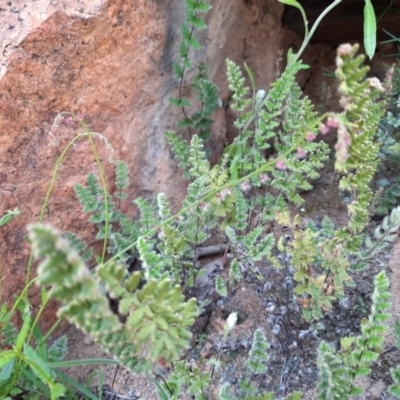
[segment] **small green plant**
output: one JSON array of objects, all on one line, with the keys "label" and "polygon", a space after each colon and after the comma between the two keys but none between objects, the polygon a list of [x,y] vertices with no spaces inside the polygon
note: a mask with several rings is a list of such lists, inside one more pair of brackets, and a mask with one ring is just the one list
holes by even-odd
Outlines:
[{"label": "small green plant", "polygon": [[362,334],[356,337],[345,337],[341,339],[341,347],[339,355],[329,345],[324,342],[320,343],[318,360],[320,372],[319,395],[319,400],[348,399],[352,396],[358,395],[363,393],[362,388],[356,386],[356,378],[368,375],[371,371],[370,367],[373,361],[377,359],[382,349],[383,339],[383,335],[387,329],[384,323],[390,316],[386,311],[390,304],[388,301],[390,295],[388,291],[389,287],[389,282],[384,270],[375,277],[375,288],[372,298],[372,307],[368,320],[362,322],[361,326]]},{"label": "small green plant", "polygon": [[13,210],[7,210],[6,214],[1,217],[0,220],[0,227],[11,221],[14,217],[19,215],[20,214],[18,207]]},{"label": "small green plant", "polygon": [[[252,395],[257,394],[258,390],[250,383],[252,378],[256,375],[260,375],[265,373],[267,369],[266,364],[268,357],[267,350],[269,346],[264,332],[261,328],[257,328],[254,333],[252,343],[243,378],[239,383],[241,391],[239,398],[247,398]],[[221,386],[219,393],[221,400],[229,400],[229,385],[226,383]],[[273,396],[273,393],[264,394],[264,396]]]},{"label": "small green plant", "polygon": [[[36,313],[29,300],[29,289],[38,280],[30,278],[33,257],[30,257],[27,268],[26,285],[11,307],[6,304],[2,304],[0,312],[0,330],[1,340],[0,363],[0,397],[6,399],[16,398],[27,399],[57,399],[61,398],[72,399],[78,399],[78,392],[84,395],[86,399],[97,400],[98,398],[86,387],[62,372],[60,368],[91,364],[118,364],[116,361],[106,359],[62,361],[66,353],[67,341],[65,335],[54,340],[52,337],[61,320],[60,318],[45,334],[40,328],[41,318],[50,298],[50,293],[42,286],[41,291],[41,303],[37,305]],[[76,135],[68,144],[58,160],[53,175],[39,219],[42,220],[45,212],[59,168],[66,154],[77,141],[87,138],[91,144],[99,170],[99,174],[104,185],[105,182],[102,169],[95,145],[94,138],[102,135],[90,132],[84,121],[69,113],[62,113],[56,118],[55,127],[61,118],[67,117],[75,119],[84,131]],[[18,207],[12,211],[8,211],[0,220],[0,229],[14,217],[19,214]],[[74,236],[68,235],[75,246],[84,249],[85,245]],[[19,318],[22,322],[21,328],[17,326],[14,321]],[[89,259],[92,251],[88,251],[85,255],[85,259]],[[107,232],[108,218],[104,223]],[[103,194],[108,192],[103,184]],[[103,254],[107,253],[104,245]],[[110,144],[105,140],[106,146]],[[106,204],[105,209],[109,208]]]},{"label": "small green plant", "polygon": [[[46,344],[46,337],[37,326],[32,330],[33,324],[32,307],[27,298],[25,296],[20,303],[20,310],[23,322],[22,327],[19,332],[11,321],[13,313],[7,310],[7,306],[4,304],[0,313],[0,320],[2,324],[2,345],[12,348],[1,353],[0,362],[1,368],[0,381],[0,394],[4,399],[8,395],[14,396],[19,395],[26,399],[28,394],[30,399],[39,399],[43,394],[48,398],[57,399],[66,393],[66,387],[60,383],[56,383],[56,374],[45,363],[52,363],[61,361],[65,357],[67,345],[67,338],[63,336],[53,342],[49,348]],[[33,335],[36,345],[35,347],[31,346],[26,339],[29,333]],[[46,292],[42,291],[42,296],[46,297]],[[44,298],[43,305],[47,302]]]},{"label": "small green plant", "polygon": [[[393,43],[397,43],[397,47],[400,51],[400,38],[387,31],[384,28],[383,30],[387,35],[391,37],[392,38],[381,43],[384,44]],[[394,54],[384,55],[384,57],[398,57],[400,54],[400,53],[398,53]]]}]

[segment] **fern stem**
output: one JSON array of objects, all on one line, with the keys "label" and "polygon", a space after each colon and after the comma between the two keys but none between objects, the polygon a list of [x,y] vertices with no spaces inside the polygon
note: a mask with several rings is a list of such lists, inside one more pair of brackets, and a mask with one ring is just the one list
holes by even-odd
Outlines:
[{"label": "fern stem", "polygon": [[[184,78],[186,70],[186,68],[185,61],[188,60],[189,56],[189,51],[190,47],[189,40],[187,45],[186,52],[186,56],[183,63],[182,74],[179,87],[179,99],[182,100],[183,94],[182,94]],[[188,117],[185,109],[183,105],[182,104],[181,109],[185,119],[188,119]],[[193,37],[193,34],[195,26],[192,23],[190,33],[190,39]],[[189,138],[191,141],[192,137],[192,133],[189,125],[188,128]],[[194,15],[196,18],[198,14],[197,10]],[[199,0],[196,0],[196,5],[198,4]]]},{"label": "fern stem", "polygon": [[40,341],[41,343],[45,343],[52,334],[57,328],[63,320],[62,318],[58,318],[57,320],[52,326],[46,334],[42,337]]},{"label": "fern stem", "polygon": [[332,4],[327,7],[319,16],[313,25],[308,34],[305,38],[300,49],[299,50],[288,62],[291,64],[293,64],[299,59],[315,32],[315,31],[322,20],[331,10],[339,4],[343,0],[335,0]]},{"label": "fern stem", "polygon": [[[19,305],[23,298],[27,297],[28,292],[31,285],[36,282],[39,278],[40,277],[36,277],[26,284],[20,295],[16,298],[15,302],[10,311],[10,315],[14,315]],[[1,335],[3,330],[6,325],[5,324],[1,324],[0,331],[0,335]]]},{"label": "fern stem", "polygon": [[[42,222],[52,192],[58,175],[59,170],[64,159],[70,148],[74,145],[76,141],[85,136],[88,136],[97,165],[102,183],[105,202],[106,221],[105,234],[103,245],[102,260],[104,260],[107,247],[108,219],[108,212],[107,189],[104,174],[93,138],[94,133],[90,131],[88,126],[84,121],[79,119],[75,114],[68,112],[60,112],[58,116],[64,115],[68,115],[81,125],[85,132],[83,132],[75,136],[67,145],[61,154],[57,159],[52,178],[43,203],[39,217],[38,222]],[[31,251],[29,258],[26,276],[26,284],[29,283],[31,270],[33,262],[33,255]]]},{"label": "fern stem", "polygon": [[47,301],[44,303],[42,303],[36,316],[31,326],[26,342],[27,343],[29,344],[32,338],[34,331],[34,330],[38,323],[46,306],[47,302]]}]

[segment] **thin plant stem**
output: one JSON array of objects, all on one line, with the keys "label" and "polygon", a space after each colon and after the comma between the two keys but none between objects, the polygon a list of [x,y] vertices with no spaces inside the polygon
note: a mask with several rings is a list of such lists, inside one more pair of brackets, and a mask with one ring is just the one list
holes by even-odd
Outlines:
[{"label": "thin plant stem", "polygon": [[318,26],[324,17],[335,7],[339,4],[340,4],[342,0],[335,0],[332,4],[327,7],[319,16],[312,27],[309,32],[305,37],[301,47],[297,53],[292,56],[290,60],[287,61],[291,64],[294,64],[300,57],[304,51],[315,32]]},{"label": "thin plant stem", "polygon": [[[75,119],[82,127],[86,131],[77,135],[69,142],[56,162],[56,165],[53,171],[53,175],[43,203],[38,222],[42,222],[55,182],[57,178],[60,167],[66,155],[75,142],[84,136],[88,136],[96,162],[102,184],[104,196],[106,221],[105,222],[105,235],[101,259],[103,263],[106,254],[107,244],[107,236],[109,227],[107,190],[104,173],[93,137],[96,133],[90,131],[88,125],[73,114],[68,112],[62,112],[58,115],[68,115]],[[33,260],[33,255],[31,251],[29,258],[26,277],[26,283],[29,282]]]}]

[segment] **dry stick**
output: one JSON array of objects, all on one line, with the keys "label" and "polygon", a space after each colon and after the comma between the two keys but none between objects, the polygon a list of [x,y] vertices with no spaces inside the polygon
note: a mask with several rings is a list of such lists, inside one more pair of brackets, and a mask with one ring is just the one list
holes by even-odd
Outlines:
[{"label": "dry stick", "polygon": [[[198,259],[202,257],[211,256],[219,254],[225,251],[224,256],[223,263],[224,265],[224,260],[226,260],[226,256],[229,246],[225,245],[210,245],[212,246],[201,247],[194,250],[194,258],[193,262],[194,266],[194,270]],[[193,296],[195,286],[197,277],[197,271],[195,269],[194,281],[192,292],[191,296]]]},{"label": "dry stick", "polygon": [[104,390],[101,392],[106,395],[111,395],[112,397],[110,398],[114,399],[131,400],[132,400],[132,397],[130,395],[129,397],[127,396],[121,395],[117,393],[113,390],[112,391]]},{"label": "dry stick", "polygon": [[153,375],[162,380],[166,388],[171,396],[173,395],[173,392],[169,387],[167,382],[162,375],[158,374],[153,371]]},{"label": "dry stick", "polygon": [[384,349],[380,355],[381,356],[385,354],[399,349],[397,346],[391,346],[389,347],[385,349]]},{"label": "dry stick", "polygon": [[[286,248],[286,244],[284,244],[284,255],[285,273],[285,282],[288,277],[289,271],[287,256]],[[286,306],[288,309],[289,310],[290,295],[289,290],[289,286],[286,281]],[[281,228],[282,237],[284,234],[283,229]]]},{"label": "dry stick", "polygon": [[[253,205],[252,203],[250,214],[248,216],[248,221],[246,231],[246,235],[250,231],[253,220],[255,217],[255,206],[256,198],[260,191],[260,188],[258,187],[255,192],[254,196],[252,197],[250,201],[252,201]],[[252,193],[254,193],[253,189],[252,188]],[[253,166],[252,169],[253,171]]]},{"label": "dry stick", "polygon": [[215,255],[225,252],[225,255],[228,247],[228,246],[226,245],[213,245],[209,246],[196,248],[196,256],[197,258]]},{"label": "dry stick", "polygon": [[291,370],[288,374],[286,378],[285,386],[286,386],[287,388],[288,384],[290,377],[293,372],[297,367],[300,361],[300,360],[299,358]]},{"label": "dry stick", "polygon": [[112,382],[111,386],[112,390],[114,390],[114,386],[117,374],[119,370],[119,367],[121,366],[117,365],[115,371]]},{"label": "dry stick", "polygon": [[285,352],[285,357],[283,367],[282,365],[282,370],[281,374],[279,387],[283,384],[285,372],[287,363],[288,363],[287,356],[288,358],[288,354],[286,353]]}]

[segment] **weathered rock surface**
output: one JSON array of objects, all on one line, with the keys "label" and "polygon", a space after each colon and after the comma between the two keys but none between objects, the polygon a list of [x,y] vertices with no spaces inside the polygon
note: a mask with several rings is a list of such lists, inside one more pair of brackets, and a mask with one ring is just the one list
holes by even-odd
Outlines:
[{"label": "weathered rock surface", "polygon": [[[11,0],[0,6],[1,32],[0,67],[0,212],[17,207],[21,209],[21,216],[0,230],[0,246],[2,277],[2,300],[11,303],[24,284],[30,247],[24,239],[27,224],[38,220],[57,160],[67,144],[82,129],[69,117],[60,118],[53,126],[55,117],[62,111],[71,112],[82,117],[92,131],[103,134],[113,148],[111,152],[102,140],[96,139],[109,187],[112,191],[113,167],[108,161],[109,155],[127,162],[133,179],[129,190],[130,198],[122,204],[124,210],[133,211],[131,200],[140,195],[147,195],[155,191],[165,192],[176,208],[185,193],[185,183],[181,178],[164,137],[165,129],[173,129],[180,116],[178,110],[169,105],[168,98],[176,94],[178,84],[171,69],[180,40],[180,26],[184,15],[183,2],[179,0],[137,0],[133,2],[92,0],[66,0],[59,2],[44,0],[26,2]],[[246,61],[254,71],[258,84],[265,87],[274,79],[277,69],[275,63],[277,52],[283,46],[280,20],[284,7],[273,0],[241,1],[211,1],[214,7],[207,17],[208,31],[200,33],[199,38],[205,47],[194,55],[196,61],[205,61],[210,67],[210,76],[219,86],[221,99],[228,98],[225,61],[228,57],[239,63]],[[90,171],[96,171],[93,154],[85,140],[81,139],[68,152],[61,165],[43,220],[63,229],[78,232],[81,237],[92,242],[94,230],[82,213],[73,190],[74,182],[83,182]],[[214,159],[221,150],[227,123],[224,108],[216,112]]]}]

